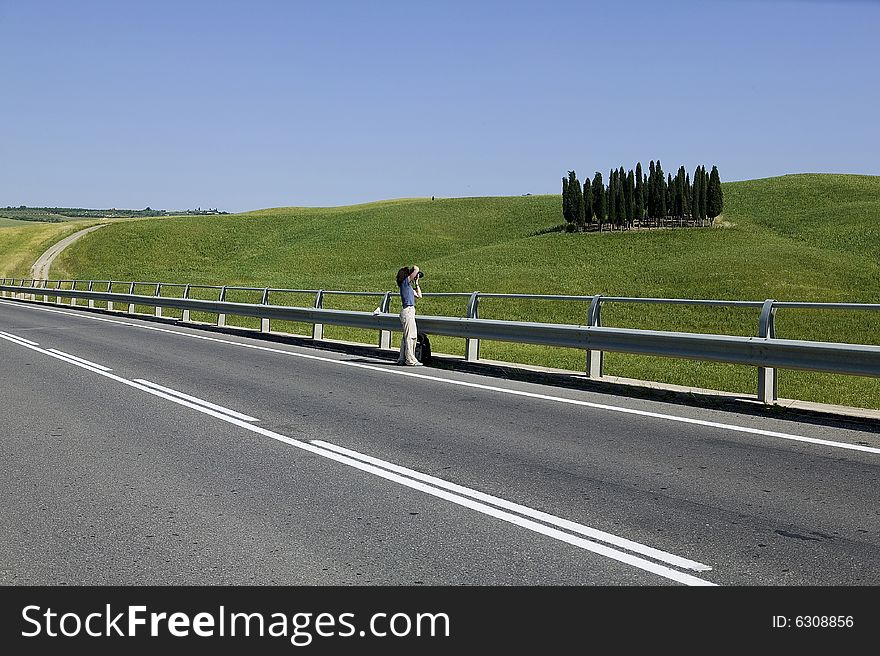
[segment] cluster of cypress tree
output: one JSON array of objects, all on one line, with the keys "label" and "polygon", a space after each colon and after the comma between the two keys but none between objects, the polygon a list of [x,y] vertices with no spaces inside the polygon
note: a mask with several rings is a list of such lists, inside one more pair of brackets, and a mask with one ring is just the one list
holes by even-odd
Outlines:
[{"label": "cluster of cypress tree", "polygon": [[640,163],[628,172],[622,167],[610,171],[607,185],[603,183],[602,173],[596,172],[592,180],[587,179],[582,185],[573,169],[562,180],[562,208],[568,232],[597,228],[601,231],[606,224],[611,228],[628,229],[639,227],[701,226],[721,213],[723,206],[723,196],[717,166],[712,166],[711,173],[707,173],[705,166],[698,166],[694,172],[693,183],[682,165],[674,178],[670,173],[665,177],[660,160],[650,162],[648,174],[644,174]]}]

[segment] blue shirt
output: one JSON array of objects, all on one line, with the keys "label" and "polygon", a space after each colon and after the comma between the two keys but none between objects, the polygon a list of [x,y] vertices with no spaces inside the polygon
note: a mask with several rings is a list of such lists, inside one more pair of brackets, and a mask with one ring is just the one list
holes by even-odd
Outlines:
[{"label": "blue shirt", "polygon": [[400,287],[400,295],[403,307],[415,306],[415,301],[414,292],[408,277],[405,278]]}]

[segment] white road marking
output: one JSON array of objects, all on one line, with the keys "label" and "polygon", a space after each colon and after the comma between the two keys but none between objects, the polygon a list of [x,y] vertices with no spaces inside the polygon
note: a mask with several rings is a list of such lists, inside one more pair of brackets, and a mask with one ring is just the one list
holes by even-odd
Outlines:
[{"label": "white road marking", "polygon": [[258,419],[225,407],[217,405],[197,397],[191,396],[173,389],[167,388],[143,379],[135,379],[136,382],[146,386],[203,406],[245,421],[252,422],[258,421]]},{"label": "white road marking", "polygon": [[0,331],[0,335],[4,335],[8,337],[11,337],[17,340],[34,346],[38,346],[38,343],[24,338],[12,335],[3,331]]},{"label": "white road marking", "polygon": [[48,351],[64,356],[69,359],[77,361],[104,371],[112,371],[112,369],[100,364],[95,363],[85,359],[67,353],[56,349],[48,349]]},{"label": "white road marking", "polygon": [[312,440],[311,444],[369,463],[450,491],[530,517],[586,536],[682,568],[698,571],[710,571],[710,566],[669,553],[590,527],[487,494],[364,454],[320,440]]},{"label": "white road marking", "polygon": [[323,357],[233,341],[202,335],[197,335],[168,329],[105,318],[18,303],[0,302],[4,304],[118,324],[148,330],[257,350],[281,354],[287,356],[324,362],[376,371],[394,375],[404,376],[433,381],[445,384],[480,389],[529,398],[538,399],[608,411],[647,417],[755,435],[880,455],[880,448],[801,436],[775,431],[678,416],[599,403],[535,393],[453,379],[443,378],[396,368],[391,369],[380,366]]},{"label": "white road marking", "polygon": [[716,586],[714,583],[628,553],[559,530],[531,520],[421,482],[309,443],[286,436],[161,391],[102,370],[85,363],[68,359],[57,353],[19,341],[12,335],[0,334],[0,338],[88,370],[115,381],[190,408],[253,432],[382,478],[445,500],[560,541],[657,575],[670,580],[691,586]]}]

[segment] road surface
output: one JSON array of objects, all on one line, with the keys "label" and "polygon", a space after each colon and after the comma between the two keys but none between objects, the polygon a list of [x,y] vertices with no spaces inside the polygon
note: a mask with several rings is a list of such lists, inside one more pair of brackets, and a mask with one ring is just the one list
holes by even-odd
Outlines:
[{"label": "road surface", "polygon": [[769,418],[487,377],[447,369],[398,367],[385,360],[125,317],[0,299],[0,388],[3,398],[0,525],[6,538],[0,548],[0,584],[559,585],[861,585],[880,584],[880,434],[876,430]]}]

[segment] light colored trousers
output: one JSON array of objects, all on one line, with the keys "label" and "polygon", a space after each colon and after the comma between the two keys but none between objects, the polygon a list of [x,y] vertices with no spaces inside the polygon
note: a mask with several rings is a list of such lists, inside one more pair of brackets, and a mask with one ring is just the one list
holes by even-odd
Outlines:
[{"label": "light colored trousers", "polygon": [[409,306],[402,309],[399,316],[403,330],[403,334],[400,347],[399,363],[412,364],[417,362],[415,355],[415,348],[417,337],[417,328],[415,318],[415,306]]}]

